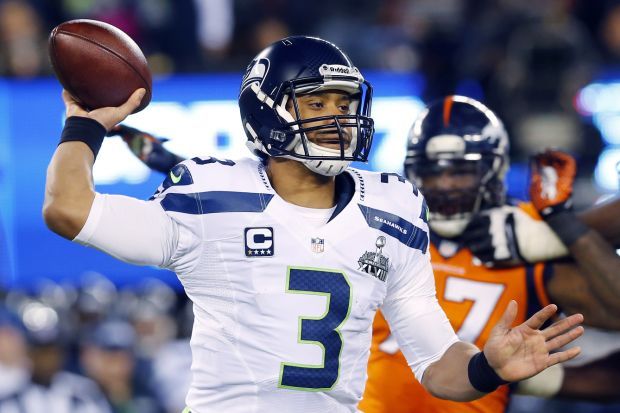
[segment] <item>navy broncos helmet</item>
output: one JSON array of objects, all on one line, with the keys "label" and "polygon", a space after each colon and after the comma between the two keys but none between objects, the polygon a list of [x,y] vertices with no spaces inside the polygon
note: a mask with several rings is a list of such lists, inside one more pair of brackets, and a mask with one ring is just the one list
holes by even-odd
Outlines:
[{"label": "navy broncos helmet", "polygon": [[[414,123],[409,134],[405,170],[408,178],[417,184],[423,192],[428,204],[434,231],[447,237],[460,235],[473,215],[483,209],[503,205],[505,201],[505,192],[504,179],[509,163],[508,155],[509,143],[506,131],[500,119],[483,104],[471,98],[460,96],[449,96],[428,105],[421,113]],[[439,177],[445,170],[455,174],[477,174],[476,187],[424,188],[424,178],[431,176]]]},{"label": "navy broncos helmet", "polygon": [[[239,104],[242,121],[248,140],[247,144],[252,152],[262,158],[273,156],[291,158],[301,161],[310,169],[323,175],[333,176],[339,174],[353,161],[367,162],[374,131],[373,121],[370,117],[372,94],[372,88],[346,55],[334,44],[318,38],[303,36],[292,36],[273,43],[256,56],[249,65],[243,78],[239,98]],[[300,119],[297,96],[328,90],[346,91],[351,97],[350,114]],[[309,141],[306,134],[311,131],[319,131],[332,134],[337,133],[340,141],[340,149],[320,146]],[[292,116],[288,109],[293,110],[296,116]]]}]

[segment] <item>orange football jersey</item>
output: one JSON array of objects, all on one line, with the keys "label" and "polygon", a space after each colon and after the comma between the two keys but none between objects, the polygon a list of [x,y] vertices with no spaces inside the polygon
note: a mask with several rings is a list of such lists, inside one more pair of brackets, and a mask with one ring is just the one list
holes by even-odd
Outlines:
[{"label": "orange football jersey", "polygon": [[[549,302],[545,289],[545,278],[550,275],[549,270],[553,267],[542,264],[501,269],[492,269],[475,264],[471,252],[466,249],[460,249],[452,242],[445,240],[431,244],[431,258],[435,276],[438,300],[461,340],[471,342],[482,348],[488,338],[491,329],[500,318],[510,300],[515,299],[519,305],[515,326],[521,323]],[[373,323],[373,337],[368,369],[368,379],[364,395],[359,407],[364,413],[451,413],[456,412],[499,413],[505,411],[509,397],[509,389],[506,385],[475,401],[465,403],[442,400],[432,396],[418,383],[396,343],[382,314],[378,313]]]}]

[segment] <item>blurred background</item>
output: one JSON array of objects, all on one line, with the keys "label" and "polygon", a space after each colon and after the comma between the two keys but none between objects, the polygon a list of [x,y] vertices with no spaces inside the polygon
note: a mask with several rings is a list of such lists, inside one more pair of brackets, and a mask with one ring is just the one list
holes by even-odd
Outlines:
[{"label": "blurred background", "polygon": [[[373,84],[376,96],[373,111],[377,129],[372,158],[363,168],[401,172],[408,128],[425,103],[448,94],[462,94],[484,101],[504,120],[512,140],[509,194],[526,198],[528,156],[549,145],[562,148],[576,155],[580,169],[574,197],[579,210],[618,191],[620,153],[620,0],[336,0],[0,0],[0,397],[25,382],[80,389],[86,412],[108,411],[110,403],[115,412],[179,412],[183,406],[190,360],[187,342],[192,315],[174,273],[126,265],[104,255],[67,242],[44,228],[41,214],[46,166],[53,152],[63,123],[63,106],[47,55],[47,36],[54,26],[69,19],[88,18],[109,22],[129,34],[143,49],[155,78],[152,104],[126,123],[169,140],[165,147],[183,156],[207,155],[232,159],[248,155],[235,101],[243,70],[257,52],[275,40],[293,34],[317,35],[340,45]],[[163,178],[137,161],[120,138],[106,138],[93,174],[99,191],[149,198]],[[517,401],[512,411],[532,411],[528,401]],[[545,411],[587,411],[547,406]],[[60,404],[47,412],[62,412]]]}]

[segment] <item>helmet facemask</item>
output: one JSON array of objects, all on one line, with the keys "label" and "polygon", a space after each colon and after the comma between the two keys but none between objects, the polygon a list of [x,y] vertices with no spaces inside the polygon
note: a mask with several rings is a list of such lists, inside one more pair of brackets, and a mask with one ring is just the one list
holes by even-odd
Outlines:
[{"label": "helmet facemask", "polygon": [[[407,168],[408,178],[417,184],[424,194],[429,210],[429,224],[435,233],[446,238],[453,238],[461,235],[474,214],[484,209],[502,204],[504,200],[503,178],[505,171],[504,158],[497,156],[483,156],[479,154],[466,154],[466,158],[456,159],[433,159],[423,158],[413,161]],[[438,182],[443,179],[452,180],[452,184],[447,186],[445,182]]]}]

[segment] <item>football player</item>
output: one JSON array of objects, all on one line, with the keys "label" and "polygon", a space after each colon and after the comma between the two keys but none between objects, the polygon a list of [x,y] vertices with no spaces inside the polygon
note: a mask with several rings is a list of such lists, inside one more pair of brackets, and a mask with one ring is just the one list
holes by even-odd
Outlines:
[{"label": "football player", "polygon": [[[405,168],[408,178],[423,191],[429,208],[430,246],[438,299],[460,339],[483,347],[492,336],[492,327],[513,299],[521,306],[516,320],[522,321],[552,301],[569,313],[582,312],[588,325],[619,330],[620,300],[612,292],[618,288],[620,260],[609,243],[579,220],[569,209],[575,166],[572,157],[556,152],[548,152],[536,157],[532,187],[532,203],[512,206],[506,201],[505,186],[509,145],[507,134],[499,118],[480,102],[463,96],[449,96],[428,106],[413,124],[409,137]],[[461,403],[436,398],[415,380],[383,316],[379,312],[374,322],[368,381],[360,409],[367,413],[390,412],[504,412],[509,400],[509,386],[503,386],[476,401]],[[568,261],[510,266],[519,251],[517,244],[506,241],[515,225],[521,227],[534,226],[531,230],[519,229],[521,236],[529,231],[536,239],[525,239],[520,248],[532,262],[547,257],[552,258],[566,252],[565,245],[571,250],[574,261]],[[534,383],[523,383],[546,396],[558,394],[562,385],[562,370],[558,367],[547,371]],[[487,263],[492,264],[492,255],[504,263],[502,268],[481,265],[472,253],[472,245],[479,250],[494,251]],[[474,214],[484,214],[476,228],[467,228]],[[480,227],[495,236],[479,236]],[[541,214],[546,217],[546,223],[532,219]],[[526,243],[534,243],[540,247],[532,248]],[[512,225],[506,225],[507,215]]]},{"label": "football player", "polygon": [[195,157],[174,167],[150,201],[94,192],[91,169],[105,133],[136,109],[145,91],[137,90],[123,106],[86,111],[65,91],[67,118],[60,142],[48,169],[44,215],[48,227],[60,235],[132,263],[157,266],[175,271],[194,306],[195,319],[191,342],[193,356],[191,385],[187,398],[188,411],[197,412],[354,412],[363,392],[374,315],[380,306],[389,321],[416,376],[433,395],[454,400],[471,400],[481,397],[503,383],[524,379],[560,362],[574,358],[581,350],[576,347],[554,352],[582,334],[582,314],[575,314],[541,329],[558,308],[549,304],[518,325],[512,321],[525,310],[512,301],[493,329],[482,352],[472,344],[459,340],[435,297],[424,199],[416,187],[394,175],[348,169],[350,161],[367,161],[374,129],[370,114],[373,88],[339,48],[319,38],[296,36],[280,40],[266,48],[249,64],[240,88],[239,107],[250,150],[262,159],[223,160]]}]

